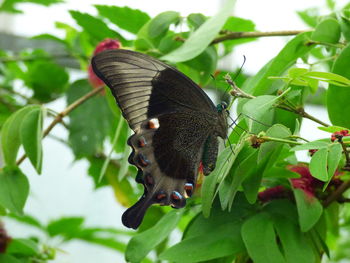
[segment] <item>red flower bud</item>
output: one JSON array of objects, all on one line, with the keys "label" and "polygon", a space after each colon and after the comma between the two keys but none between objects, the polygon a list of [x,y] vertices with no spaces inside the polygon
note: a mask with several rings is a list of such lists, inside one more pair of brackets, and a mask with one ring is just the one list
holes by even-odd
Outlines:
[{"label": "red flower bud", "polygon": [[309,153],[311,157],[312,156],[319,150],[317,149],[309,149]]},{"label": "red flower bud", "polygon": [[296,165],[292,165],[288,167],[291,171],[295,172],[301,175],[301,177],[299,178],[295,178],[291,179],[292,186],[295,188],[303,190],[308,196],[315,196],[315,189],[322,186],[323,182],[313,177],[311,174],[308,166],[304,164],[300,164]]},{"label": "red flower bud", "polygon": [[[93,53],[93,55],[95,55],[105,50],[118,49],[121,47],[121,43],[117,40],[110,39],[106,39],[104,40],[98,44]],[[93,71],[91,64],[90,64],[88,68],[88,77],[89,81],[93,88],[97,88],[101,87],[105,85],[103,81],[97,77]]]},{"label": "red flower bud", "polygon": [[259,200],[265,203],[266,202],[276,199],[287,197],[287,193],[285,188],[282,186],[274,186],[276,187],[269,188],[261,192],[259,192],[258,197]]}]

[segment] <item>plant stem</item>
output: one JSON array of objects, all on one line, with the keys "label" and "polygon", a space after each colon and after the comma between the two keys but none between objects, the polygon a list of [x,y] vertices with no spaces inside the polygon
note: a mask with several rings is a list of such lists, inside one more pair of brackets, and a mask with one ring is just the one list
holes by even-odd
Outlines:
[{"label": "plant stem", "polygon": [[215,39],[210,44],[214,44],[228,40],[231,40],[245,38],[269,37],[276,36],[284,36],[297,35],[297,34],[309,31],[310,30],[286,30],[288,31],[283,31],[263,32],[226,32],[225,35],[219,37]]},{"label": "plant stem", "polygon": [[305,43],[306,46],[317,45],[322,45],[330,47],[339,48],[344,48],[345,46],[345,44],[343,43],[337,43],[335,44],[323,42],[317,41],[311,41],[311,40]]},{"label": "plant stem", "polygon": [[226,74],[224,78],[227,83],[232,87],[232,91],[230,92],[232,96],[237,97],[252,99],[256,98],[256,97],[252,95],[245,92],[239,88],[237,86],[233,80],[232,80],[230,75],[228,74]]},{"label": "plant stem", "polygon": [[292,135],[287,138],[290,138],[299,139],[305,141],[305,142],[309,142],[310,141],[300,136],[296,135]]},{"label": "plant stem", "polygon": [[262,137],[257,137],[260,139],[266,142],[267,141],[271,141],[285,143],[297,145],[302,145],[303,143],[295,141],[283,139],[281,138],[277,138],[265,136],[260,136]]},{"label": "plant stem", "polygon": [[349,151],[348,151],[346,146],[342,140],[342,136],[339,140],[338,138],[338,142],[341,144],[343,151],[344,154],[346,159],[346,163],[344,167],[343,166],[343,170],[350,171],[350,160]]},{"label": "plant stem", "polygon": [[333,202],[338,200],[346,190],[350,188],[350,180],[346,181],[345,181],[330,195],[329,195],[327,199],[323,202],[323,206],[326,207],[327,207]]},{"label": "plant stem", "polygon": [[[93,90],[77,100],[71,104],[65,109],[56,116],[50,124],[44,131],[43,134],[43,138],[46,137],[57,124],[62,121],[63,118],[80,105],[98,93],[104,89],[104,86],[101,87]],[[21,158],[17,160],[16,164],[19,165],[25,160],[27,156],[24,154]]]}]

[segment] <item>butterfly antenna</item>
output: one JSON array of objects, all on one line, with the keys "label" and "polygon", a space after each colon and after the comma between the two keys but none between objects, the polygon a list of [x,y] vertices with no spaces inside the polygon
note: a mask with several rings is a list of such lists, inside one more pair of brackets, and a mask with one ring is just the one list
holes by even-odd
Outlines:
[{"label": "butterfly antenna", "polygon": [[256,122],[266,127],[270,127],[272,126],[265,123],[259,121],[243,113],[240,113],[240,115],[243,115],[249,119],[251,119],[251,120]]},{"label": "butterfly antenna", "polygon": [[218,91],[218,89],[216,83],[216,77],[212,74],[210,74],[210,76],[212,79],[214,83],[215,89],[215,93],[219,92]]},{"label": "butterfly antenna", "polygon": [[[234,84],[234,82],[240,74],[242,71],[244,64],[245,66],[246,58],[244,54],[243,56],[243,62],[237,73],[232,81]],[[228,93],[227,92],[231,87],[231,85],[228,85],[228,86],[225,91],[224,94]]]},{"label": "butterfly antenna", "polygon": [[[228,136],[226,138],[227,138],[229,145],[229,147],[230,147],[231,151],[234,156],[235,152],[234,152],[234,149],[232,148],[232,145],[230,141]],[[227,159],[227,162],[229,158]],[[230,156],[229,156],[230,157]]]},{"label": "butterfly antenna", "polygon": [[232,124],[228,126],[230,127],[228,128],[231,128],[235,125],[237,125],[235,126],[245,132],[247,132],[249,131],[241,127],[237,124],[237,120],[239,119],[242,114],[241,112],[237,117],[238,118],[234,119],[229,115],[229,117],[232,122]]},{"label": "butterfly antenna", "polygon": [[238,72],[233,80],[234,82],[236,79],[240,74],[242,70],[244,65],[245,65],[246,59],[245,55],[243,55],[243,62]]}]

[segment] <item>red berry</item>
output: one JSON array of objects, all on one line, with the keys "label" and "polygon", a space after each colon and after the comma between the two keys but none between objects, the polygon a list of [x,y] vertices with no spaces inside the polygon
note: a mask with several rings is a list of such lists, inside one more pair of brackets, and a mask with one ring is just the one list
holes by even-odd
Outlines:
[{"label": "red berry", "polygon": [[0,221],[0,253],[5,253],[6,251],[6,249],[8,245],[11,240],[11,239],[7,234],[5,229],[4,228],[2,223]]},{"label": "red berry", "polygon": [[258,199],[263,202],[267,202],[275,199],[279,199],[287,196],[286,189],[282,186],[274,186],[276,187],[269,188],[263,191],[258,194]]},{"label": "red berry", "polygon": [[311,157],[312,156],[319,150],[317,149],[309,149],[309,153]]}]

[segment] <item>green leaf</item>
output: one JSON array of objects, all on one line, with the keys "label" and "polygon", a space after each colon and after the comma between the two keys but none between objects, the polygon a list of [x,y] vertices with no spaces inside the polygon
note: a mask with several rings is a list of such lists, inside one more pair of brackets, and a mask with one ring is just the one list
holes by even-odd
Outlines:
[{"label": "green leaf", "polygon": [[312,33],[311,38],[312,40],[321,42],[326,43],[338,43],[341,33],[341,29],[339,24],[337,20],[333,18],[327,18],[319,23],[316,27],[314,32]]},{"label": "green leaf", "polygon": [[337,126],[332,126],[324,127],[322,126],[317,128],[319,129],[326,132],[332,133],[337,132],[342,130],[346,130],[348,129],[343,127]]},{"label": "green leaf", "polygon": [[190,27],[196,30],[197,29],[207,20],[207,17],[200,13],[193,13],[187,16],[187,22],[189,26]]},{"label": "green leaf", "polygon": [[327,183],[323,186],[324,191],[325,190],[332,179],[335,173],[341,159],[342,154],[343,150],[341,144],[339,143],[334,143],[328,148],[329,152],[327,161],[328,175],[328,179]]},{"label": "green leaf", "polygon": [[211,214],[210,213],[213,201],[214,201],[216,184],[219,176],[221,176],[225,164],[229,158],[230,155],[232,155],[232,152],[230,147],[228,147],[222,151],[219,155],[217,161],[216,166],[214,170],[209,176],[205,177],[203,183],[201,191],[202,193],[202,211],[204,216],[207,217]]},{"label": "green leaf", "polygon": [[43,127],[43,111],[44,109],[39,106],[26,114],[21,124],[20,129],[20,133],[21,141],[23,145],[25,152],[33,166],[39,174],[41,173],[42,163],[42,146],[41,141],[43,137],[42,129]]},{"label": "green leaf", "polygon": [[201,78],[200,84],[205,85],[209,79],[211,74],[213,74],[216,68],[217,68],[218,56],[216,49],[212,46],[206,48],[205,51],[195,58],[185,62],[185,64],[197,70]]},{"label": "green leaf", "polygon": [[302,11],[298,11],[297,13],[302,20],[309,26],[313,28],[316,27],[319,16],[320,18],[319,9],[317,8],[309,8],[307,9]]},{"label": "green leaf", "polygon": [[0,216],[6,216],[7,214],[7,213],[6,209],[2,206],[0,204]]},{"label": "green leaf", "polygon": [[318,221],[320,218],[322,214],[323,210],[322,206],[318,200],[313,196],[304,192],[303,190],[299,189],[293,189],[294,194],[297,206],[300,227],[302,232],[306,232],[310,230]]},{"label": "green leaf", "polygon": [[150,19],[149,15],[137,9],[133,9],[126,6],[122,7],[116,6],[98,5],[94,5],[98,11],[99,15],[106,18],[113,23],[122,29],[127,30],[127,31],[135,34],[141,29],[143,25],[147,23]]},{"label": "green leaf", "polygon": [[317,151],[313,155],[309,166],[312,176],[324,182],[328,180],[327,163],[328,153],[328,149],[326,148],[322,148]]},{"label": "green leaf", "polygon": [[304,77],[310,77],[318,80],[323,81],[336,85],[341,86],[350,87],[350,80],[347,78],[337,74],[328,72],[324,72],[312,71],[304,74]]},{"label": "green leaf", "polygon": [[164,260],[168,260],[171,262],[179,262],[183,263],[198,262],[233,255],[244,250],[244,246],[240,234],[241,224],[237,221],[218,225],[203,235],[188,238],[171,247],[160,254],[159,259]]},{"label": "green leaf", "polygon": [[121,35],[116,32],[112,30],[100,19],[93,16],[89,14],[71,10],[69,11],[72,17],[81,28],[91,36],[94,41],[93,45],[98,43],[98,42],[103,40],[107,38],[118,39],[122,44],[127,46],[126,41]]},{"label": "green leaf", "polygon": [[293,65],[294,65],[297,59],[303,56],[309,52],[313,48],[305,44],[309,39],[311,32],[306,32],[298,35],[288,42],[286,46],[279,52],[277,56],[264,66],[249,82],[245,81],[243,88],[246,92],[250,93],[255,96],[260,95],[270,94],[276,90],[279,86],[274,86],[274,80],[267,78],[273,76],[278,76],[283,75],[284,72]]},{"label": "green leaf", "polygon": [[69,76],[64,68],[54,63],[49,61],[45,61],[41,60],[28,65],[28,70],[25,76],[25,82],[34,92],[34,98],[35,98],[43,102],[51,101],[59,97],[66,89],[68,85]]},{"label": "green leaf", "polygon": [[125,254],[126,260],[132,262],[139,262],[146,257],[149,252],[169,236],[169,235],[174,229],[177,225],[181,217],[182,213],[177,210],[172,210],[172,211],[163,216],[153,227],[147,230],[132,237],[128,244]]},{"label": "green leaf", "polygon": [[270,95],[263,95],[250,100],[246,103],[244,105],[242,112],[245,115],[250,117],[247,119],[248,123],[249,130],[254,133],[257,133],[263,130],[266,130],[268,126],[272,123],[273,117],[274,112],[272,106],[277,102],[277,97]]},{"label": "green leaf", "polygon": [[321,149],[326,148],[331,144],[330,140],[326,139],[327,140],[323,139],[319,140],[308,142],[304,144],[300,145],[298,145],[290,149],[290,151],[298,151],[302,150],[317,149]]},{"label": "green leaf", "polygon": [[[334,85],[329,85],[327,92],[327,103],[328,115],[333,125],[343,126],[346,127],[350,127],[350,118],[344,118],[344,114],[350,113],[350,105],[348,99],[350,96],[350,87],[341,87]],[[335,61],[331,72],[337,74],[349,79],[350,77],[349,65],[350,57],[350,45],[347,45],[341,52],[338,57]]]},{"label": "green leaf", "polygon": [[[95,189],[108,185],[108,181],[107,180],[104,176],[100,182],[99,179],[104,162],[104,158],[99,158],[101,159],[96,158],[92,157],[94,158],[89,158],[89,162],[88,175],[91,176],[94,182],[94,185]],[[119,171],[118,169],[117,172]]]},{"label": "green leaf", "polygon": [[[228,190],[222,194],[220,196],[222,207],[225,210],[227,206],[230,212],[235,197],[239,188],[244,180],[248,177],[252,175],[252,173],[256,171],[256,167],[257,161],[258,151],[256,150],[249,151],[248,155],[243,153],[245,153],[244,148],[237,157],[231,170],[231,181],[228,186]],[[224,192],[220,188],[220,193]]]},{"label": "green leaf", "polygon": [[113,151],[113,148],[114,148],[117,141],[120,135],[121,129],[125,121],[123,118],[119,118],[118,124],[116,129],[115,132],[112,144],[112,148],[113,147],[109,153],[106,158],[100,171],[100,174],[98,179],[98,183],[100,183],[107,169],[110,162]]},{"label": "green leaf", "polygon": [[286,262],[282,254],[276,241],[276,236],[271,219],[267,213],[260,213],[253,216],[244,222],[241,233],[249,255],[255,263],[281,263]]},{"label": "green leaf", "polygon": [[[288,137],[292,135],[291,131],[288,128],[281,124],[275,124],[266,131],[266,136],[275,138],[279,138],[283,139]],[[266,156],[278,146],[280,145],[280,143],[271,141],[272,142],[266,142],[264,143],[260,146],[258,160],[259,162],[264,159],[265,155]]]},{"label": "green leaf", "polygon": [[226,0],[225,4],[219,13],[214,16],[210,18],[205,22],[188,38],[184,44],[177,49],[166,55],[160,59],[175,63],[189,60],[193,58],[202,53],[217,35],[222,28],[232,11],[236,0]]},{"label": "green leaf", "polygon": [[80,217],[65,217],[57,220],[52,221],[48,224],[47,229],[48,234],[52,237],[57,236],[61,236],[68,240],[78,236],[82,228],[82,226],[84,222],[84,218]]},{"label": "green leaf", "polygon": [[27,106],[19,110],[14,113],[7,119],[2,128],[1,133],[1,143],[4,160],[6,165],[11,166],[16,166],[16,159],[19,148],[21,144],[20,133],[20,128],[23,120],[26,115],[30,112],[39,106],[34,106],[30,105],[32,106]]},{"label": "green leaf", "polygon": [[293,223],[289,218],[281,217],[274,217],[274,226],[277,232],[280,241],[281,241],[285,257],[287,263],[296,263],[294,262],[302,263],[306,263],[315,262],[315,255],[312,247],[306,237],[305,234],[301,233],[296,224]]},{"label": "green leaf", "polygon": [[[115,120],[105,98],[101,95],[97,95],[87,101],[72,112],[70,113],[69,134],[69,141],[76,157],[80,158],[84,156],[90,156],[99,151],[101,151],[104,140],[112,131],[112,126]],[[67,101],[69,105],[84,95],[91,91],[91,87],[85,79],[83,80],[79,80],[73,83],[68,90],[67,95]]]},{"label": "green leaf", "polygon": [[22,13],[22,11],[16,8],[18,4],[27,3],[32,3],[45,6],[49,6],[53,4],[62,3],[65,1],[61,0],[4,0],[0,6],[0,11],[11,13]]},{"label": "green leaf", "polygon": [[[226,30],[234,32],[251,32],[256,30],[255,25],[253,21],[233,16],[232,16],[227,19],[227,20],[224,26],[223,25],[223,30]],[[225,54],[227,54],[231,52],[235,46],[245,43],[249,42],[254,41],[257,39],[255,38],[241,38],[243,39],[227,40],[223,42],[222,42],[224,46],[225,50]]]},{"label": "green leaf", "polygon": [[117,240],[119,239],[115,236],[109,237],[101,237],[97,235],[92,235],[89,233],[85,233],[90,231],[88,230],[82,230],[77,238],[81,240],[95,244],[96,244],[109,248],[113,249],[120,252],[124,252],[126,247],[125,243]]},{"label": "green leaf", "polygon": [[342,16],[341,14],[340,21],[341,28],[344,38],[348,41],[350,41],[350,19],[343,14]]},{"label": "green leaf", "polygon": [[289,77],[293,78],[297,78],[303,75],[308,72],[308,69],[302,68],[292,68],[288,70],[288,73]]},{"label": "green leaf", "polygon": [[333,0],[326,0],[327,5],[329,9],[334,10],[336,5],[336,2]]},{"label": "green leaf", "polygon": [[63,45],[65,46],[67,45],[66,41],[65,41],[62,39],[54,35],[45,33],[43,34],[41,34],[31,37],[31,39],[40,40],[50,40]]},{"label": "green leaf", "polygon": [[6,208],[12,212],[18,214],[23,214],[23,208],[27,199],[29,192],[29,183],[27,177],[17,168],[10,168],[4,167],[0,172],[0,205]]},{"label": "green leaf", "polygon": [[255,168],[243,182],[242,185],[244,193],[247,199],[250,204],[254,204],[256,202],[258,195],[259,190],[264,173],[267,168],[268,168],[269,162],[270,157],[273,156],[275,157],[279,155],[274,152],[276,151],[270,151],[265,157],[260,160],[257,160],[257,165],[253,168]]},{"label": "green leaf", "polygon": [[37,228],[41,230],[45,230],[43,226],[37,219],[32,216],[28,215],[21,215],[19,216],[15,214],[9,214],[8,216],[11,218],[15,219],[15,220],[24,224],[26,224]]},{"label": "green leaf", "polygon": [[33,256],[37,255],[39,251],[38,246],[38,244],[31,240],[30,239],[16,238],[17,239],[12,239],[6,251],[7,253],[12,254],[28,256]]},{"label": "green leaf", "polygon": [[171,24],[175,24],[179,22],[180,16],[181,15],[177,12],[173,11],[167,11],[157,15],[156,17],[152,19],[149,25],[148,29],[148,33],[150,38],[155,38],[165,33],[168,29]]},{"label": "green leaf", "polygon": [[24,262],[20,260],[11,255],[4,254],[0,254],[0,262],[5,263],[22,263]]}]

